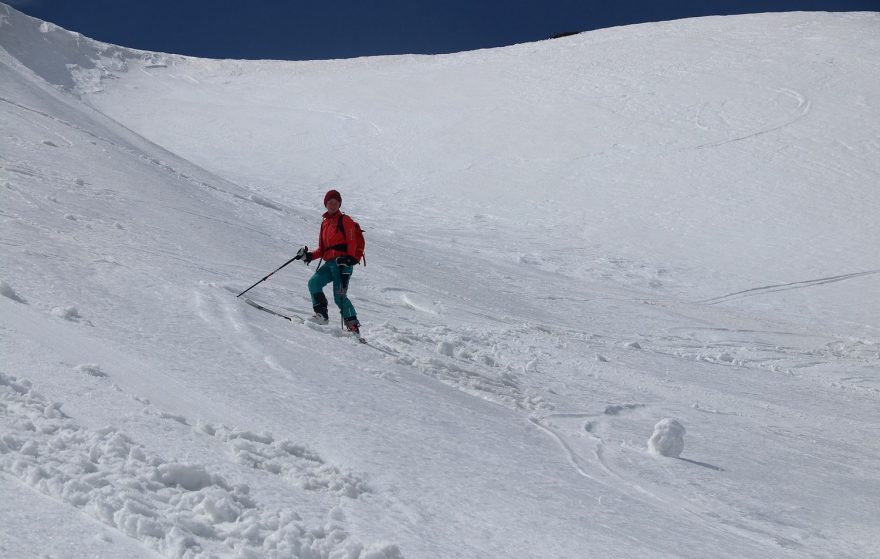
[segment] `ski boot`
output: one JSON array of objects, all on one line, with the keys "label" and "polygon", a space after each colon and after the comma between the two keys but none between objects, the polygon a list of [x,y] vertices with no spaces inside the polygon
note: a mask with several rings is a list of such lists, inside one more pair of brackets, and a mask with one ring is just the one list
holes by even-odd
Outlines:
[{"label": "ski boot", "polygon": [[359,322],[356,317],[352,317],[345,320],[344,324],[346,330],[354,334],[360,338]]},{"label": "ski boot", "polygon": [[327,306],[317,305],[313,307],[314,314],[309,320],[314,323],[321,325],[326,325],[329,321]]}]

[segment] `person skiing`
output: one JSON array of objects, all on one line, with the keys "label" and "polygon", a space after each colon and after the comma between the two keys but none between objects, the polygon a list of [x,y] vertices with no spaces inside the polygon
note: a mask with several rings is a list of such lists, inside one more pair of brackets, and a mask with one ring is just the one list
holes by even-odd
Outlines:
[{"label": "person skiing", "polygon": [[327,210],[324,214],[319,234],[318,249],[308,252],[308,247],[304,247],[303,261],[307,264],[316,259],[323,259],[326,263],[318,268],[307,283],[315,313],[313,320],[324,325],[329,321],[328,310],[328,301],[322,290],[329,282],[333,284],[334,301],[341,313],[345,328],[355,334],[359,335],[359,323],[355,309],[347,294],[353,267],[358,261],[355,256],[357,247],[357,226],[349,216],[340,211],[342,200],[341,194],[335,190],[329,190],[324,197],[324,205]]}]

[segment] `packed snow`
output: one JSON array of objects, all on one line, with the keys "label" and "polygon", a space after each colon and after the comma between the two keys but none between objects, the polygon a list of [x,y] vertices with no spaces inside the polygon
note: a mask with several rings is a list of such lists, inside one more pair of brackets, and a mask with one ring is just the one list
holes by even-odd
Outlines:
[{"label": "packed snow", "polygon": [[670,418],[665,418],[660,421],[654,426],[654,430],[648,442],[650,451],[660,456],[678,458],[684,450],[684,436],[687,430],[676,419]]},{"label": "packed snow", "polygon": [[[95,41],[0,5],[0,503],[0,555],[7,557],[291,557],[311,559],[673,557],[871,557],[880,549],[880,411],[880,189],[880,13],[789,13],[707,18],[607,29],[555,40],[444,56],[399,56],[316,62],[207,60],[138,51]],[[325,327],[301,320],[312,313],[305,284],[315,268],[295,261],[247,293],[257,308],[235,296],[317,239],[323,194],[333,187],[366,232],[367,266],[356,266],[350,290],[368,345],[355,343],[332,319]]]}]

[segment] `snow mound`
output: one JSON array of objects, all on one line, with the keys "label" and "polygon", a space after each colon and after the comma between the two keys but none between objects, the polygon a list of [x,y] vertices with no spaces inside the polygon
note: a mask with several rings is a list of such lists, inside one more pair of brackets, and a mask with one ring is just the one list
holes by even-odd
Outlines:
[{"label": "snow mound", "polygon": [[0,280],[0,295],[20,303],[26,304],[26,300],[19,296],[16,292],[11,285],[4,281]]},{"label": "snow mound", "polygon": [[678,458],[684,449],[684,435],[686,431],[683,425],[675,419],[669,418],[664,418],[655,425],[653,434],[648,442],[649,450],[653,453],[662,456]]}]

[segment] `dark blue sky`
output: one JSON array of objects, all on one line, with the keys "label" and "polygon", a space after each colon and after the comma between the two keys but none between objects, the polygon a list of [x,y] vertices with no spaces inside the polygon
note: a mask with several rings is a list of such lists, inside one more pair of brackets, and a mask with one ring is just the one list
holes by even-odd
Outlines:
[{"label": "dark blue sky", "polygon": [[880,11],[880,0],[678,0],[648,2],[629,0],[214,0],[3,0],[25,13],[103,41],[134,48],[216,58],[328,59],[383,54],[420,53],[445,53],[545,39],[560,32],[581,31],[627,24],[701,16],[776,11]]}]

